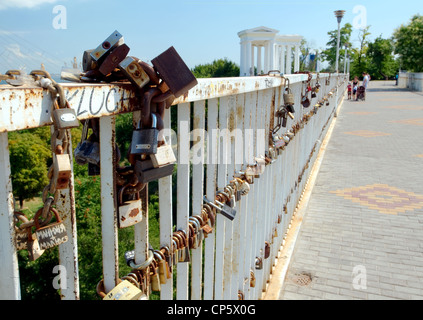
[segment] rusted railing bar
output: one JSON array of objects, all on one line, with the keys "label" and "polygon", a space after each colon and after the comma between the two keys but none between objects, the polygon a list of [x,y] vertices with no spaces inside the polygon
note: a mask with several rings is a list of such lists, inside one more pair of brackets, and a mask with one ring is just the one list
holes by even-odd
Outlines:
[{"label": "rusted railing bar", "polygon": [[15,237],[14,224],[14,201],[12,191],[11,169],[9,157],[8,133],[0,133],[0,183],[1,185],[0,192],[0,257],[1,261],[0,266],[0,300],[17,300],[21,299],[21,295],[17,252],[14,241]]}]

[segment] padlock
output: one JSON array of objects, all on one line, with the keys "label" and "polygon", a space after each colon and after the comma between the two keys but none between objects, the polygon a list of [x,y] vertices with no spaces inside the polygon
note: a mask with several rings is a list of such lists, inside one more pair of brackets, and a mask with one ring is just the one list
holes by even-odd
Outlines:
[{"label": "padlock", "polygon": [[71,177],[72,173],[71,165],[70,160],[69,154],[59,154],[53,153],[53,184],[56,189],[67,189],[69,186],[69,181]]},{"label": "padlock", "polygon": [[35,234],[32,234],[31,229],[32,228],[27,228],[28,236],[27,250],[28,252],[28,258],[30,261],[34,261],[38,259],[43,254],[45,250],[40,248],[40,245],[38,239],[37,239]]},{"label": "padlock", "polygon": [[15,244],[16,250],[22,250],[27,249],[29,239],[31,239],[29,235],[28,234],[28,228],[24,228],[18,227],[18,222],[24,223],[28,223],[29,221],[25,215],[23,213],[19,212],[14,212],[15,232]]},{"label": "padlock", "polygon": [[216,204],[210,201],[204,195],[203,199],[205,202],[217,210],[217,212],[221,214],[227,218],[232,221],[235,218],[236,214],[236,210],[232,208],[225,203],[220,202],[219,200],[215,200]]},{"label": "padlock", "polygon": [[267,241],[265,241],[264,257],[264,259],[265,259],[269,258],[270,254],[270,243]]},{"label": "padlock", "polygon": [[184,94],[194,87],[198,82],[196,78],[179,55],[173,46],[172,46],[151,61],[155,69],[161,78],[166,84],[169,89],[176,99],[177,98]]},{"label": "padlock", "polygon": [[141,120],[138,126],[133,132],[131,146],[131,154],[153,154],[157,152],[158,140],[159,131],[157,128],[157,116],[155,113],[151,113],[152,120],[152,124],[151,128],[141,128]]},{"label": "padlock", "polygon": [[176,158],[171,145],[166,143],[164,140],[164,144],[158,147],[156,153],[150,155],[150,158],[152,162],[154,167],[157,168],[168,164],[172,164],[176,163]]},{"label": "padlock", "polygon": [[164,254],[159,250],[155,250],[154,252],[154,256],[158,266],[158,271],[160,282],[160,284],[165,284],[167,283],[168,275],[168,268],[166,264],[168,262],[166,262]]},{"label": "padlock", "polygon": [[157,180],[164,177],[172,175],[175,165],[174,163],[161,166],[162,167],[155,168],[150,158],[146,160],[138,160],[135,162],[134,171],[140,183],[146,183]]},{"label": "padlock", "polygon": [[179,254],[178,241],[173,238],[172,236],[172,265],[175,266],[176,266],[179,260]]},{"label": "padlock", "polygon": [[256,284],[256,280],[255,275],[253,271],[254,270],[250,270],[250,287],[254,288]]},{"label": "padlock", "polygon": [[159,273],[159,268],[155,260],[153,260],[149,267],[150,276],[150,280],[151,290],[156,292],[160,292],[161,290],[161,285]]},{"label": "padlock", "polygon": [[124,40],[122,35],[116,30],[104,41],[95,49],[90,53],[91,56],[93,60],[98,61],[102,58],[107,54],[116,47],[124,43]]},{"label": "padlock", "polygon": [[97,62],[92,58],[91,54],[94,50],[95,49],[91,49],[89,50],[85,50],[83,54],[82,62],[82,66],[83,72],[85,72],[96,69],[97,67]]},{"label": "padlock", "polygon": [[106,294],[104,292],[104,280],[100,281],[97,286],[97,292],[103,300],[141,300],[147,296],[138,288],[133,284],[127,280],[123,280],[119,279],[118,281],[118,285],[114,287],[111,291]]},{"label": "padlock", "polygon": [[285,106],[286,105],[294,105],[295,101],[294,95],[293,94],[290,88],[290,83],[289,79],[286,79],[287,83],[287,87],[285,88],[283,96]]},{"label": "padlock", "polygon": [[142,88],[150,82],[150,78],[144,70],[138,61],[139,60],[134,57],[130,57],[130,56],[124,59],[119,65],[120,68],[123,73],[131,83],[140,89]]},{"label": "padlock", "polygon": [[126,251],[124,255],[124,257],[128,266],[130,266],[134,264],[135,264],[135,251],[133,250],[129,250],[131,251]]},{"label": "padlock", "polygon": [[128,185],[121,188],[119,192],[119,199],[118,220],[118,224],[119,228],[125,228],[136,224],[142,221],[143,212],[142,211],[142,201],[138,192],[135,193],[136,199],[123,201],[123,195]]},{"label": "padlock", "polygon": [[88,163],[88,176],[96,176],[100,175],[101,170],[99,165],[97,165],[92,163]]},{"label": "padlock", "polygon": [[104,74],[102,75],[107,75],[114,71],[119,65],[126,57],[130,50],[130,48],[125,44],[121,44],[115,48],[111,51],[110,52],[101,64],[99,68],[100,73]]},{"label": "padlock", "polygon": [[263,262],[261,258],[262,257],[256,257],[255,260],[255,268],[256,270],[260,270],[263,269]]},{"label": "padlock", "polygon": [[53,101],[53,111],[52,111],[54,126],[59,130],[66,129],[75,128],[79,127],[79,122],[76,116],[76,114],[75,110],[69,107],[69,103],[70,102],[66,101],[66,108],[59,108],[59,105],[57,99]]},{"label": "padlock", "polygon": [[56,222],[49,224],[45,226],[41,227],[39,219],[43,211],[43,208],[39,209],[34,217],[35,229],[36,227],[35,234],[39,243],[40,249],[42,250],[54,247],[59,245],[68,241],[68,237],[66,229],[64,224],[62,221],[58,211],[54,208],[51,207],[50,210],[55,216]]},{"label": "padlock", "polygon": [[308,108],[310,105],[310,101],[308,97],[307,98],[307,94],[303,96],[302,97],[301,103],[304,108]]},{"label": "padlock", "polygon": [[100,147],[97,136],[93,134],[87,139],[88,126],[89,120],[85,120],[82,131],[81,140],[78,144],[74,151],[75,160],[79,165],[83,165],[87,163],[87,162],[98,166],[100,162]]}]

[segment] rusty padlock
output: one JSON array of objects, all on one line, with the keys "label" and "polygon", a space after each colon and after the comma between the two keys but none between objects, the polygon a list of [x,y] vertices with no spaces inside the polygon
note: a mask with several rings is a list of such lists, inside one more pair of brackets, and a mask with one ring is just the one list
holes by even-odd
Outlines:
[{"label": "rusty padlock", "polygon": [[[197,85],[198,81],[185,63],[177,52],[173,46],[172,46],[151,61],[160,78],[162,79],[173,95],[176,98],[184,94],[196,85]],[[165,89],[161,92],[165,93]]]},{"label": "rusty padlock", "polygon": [[270,243],[267,241],[265,241],[264,257],[264,259],[265,259],[269,258],[270,254]]},{"label": "rusty padlock", "polygon": [[119,228],[125,228],[136,224],[142,221],[143,214],[142,209],[142,201],[138,192],[135,193],[135,200],[129,200],[123,201],[123,196],[125,191],[129,185],[126,185],[120,189],[119,194],[118,224]]},{"label": "rusty padlock", "polygon": [[122,44],[113,49],[101,64],[99,70],[103,75],[107,75],[114,71],[114,69],[118,67],[120,63],[124,60],[129,52],[130,48],[125,44]]},{"label": "rusty padlock", "polygon": [[94,61],[98,61],[105,57],[108,54],[116,47],[124,43],[124,40],[122,35],[116,30],[104,41],[95,49],[90,53],[91,56]]},{"label": "rusty padlock", "polygon": [[118,64],[122,72],[133,85],[140,89],[142,88],[150,82],[150,78],[144,70],[136,58],[128,56],[123,61]]},{"label": "rusty padlock", "polygon": [[35,229],[36,227],[35,234],[39,243],[41,250],[48,249],[59,245],[68,241],[68,237],[66,229],[64,224],[62,221],[58,211],[54,208],[50,207],[50,211],[55,215],[56,222],[49,224],[45,226],[41,226],[40,219],[42,213],[44,208],[39,209],[34,217]]}]

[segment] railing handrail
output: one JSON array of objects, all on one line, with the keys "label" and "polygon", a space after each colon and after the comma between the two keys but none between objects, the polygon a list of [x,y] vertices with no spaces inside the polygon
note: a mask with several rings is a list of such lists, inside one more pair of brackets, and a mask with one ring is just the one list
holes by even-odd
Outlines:
[{"label": "railing handrail", "polygon": [[[198,85],[172,103],[178,107],[178,135],[182,132],[182,125],[196,129],[208,131],[208,143],[216,142],[213,157],[233,155],[238,141],[236,136],[223,141],[211,134],[213,130],[253,129],[253,135],[245,137],[245,151],[248,161],[241,163],[211,162],[204,174],[204,163],[192,164],[179,161],[184,157],[189,159],[190,143],[178,136],[177,208],[176,228],[188,230],[188,216],[200,212],[204,194],[210,200],[239,172],[246,169],[252,158],[261,156],[255,150],[269,151],[268,137],[277,122],[275,113],[283,104],[284,78],[288,79],[295,98],[295,120],[288,119],[282,134],[291,128],[296,132],[286,143],[283,151],[275,153],[273,163],[267,163],[266,169],[251,187],[249,194],[237,201],[237,214],[234,221],[228,221],[221,215],[217,215],[214,232],[205,240],[204,263],[202,250],[192,250],[192,284],[191,297],[188,296],[188,264],[180,264],[177,269],[177,299],[236,299],[239,293],[246,299],[259,299],[265,287],[279,250],[306,181],[321,140],[346,88],[344,75],[319,73],[321,87],[316,99],[331,102],[330,107],[321,104],[304,108],[300,105],[308,74],[198,79]],[[133,112],[134,121],[140,117],[138,102],[129,84],[62,83],[70,107],[76,111],[78,119],[100,118],[101,205],[104,285],[108,292],[119,280],[117,239],[115,182],[113,178],[115,149],[115,116],[122,113]],[[4,261],[0,270],[0,297],[6,299],[20,299],[20,287],[16,251],[14,246],[13,195],[8,147],[7,132],[52,125],[51,113],[52,101],[49,91],[38,87],[23,87],[0,86],[0,149],[5,151],[0,159],[0,239],[5,245],[0,247],[0,258]],[[78,256],[76,231],[74,182],[71,178],[68,189],[61,191],[64,201],[59,204],[58,210],[66,213],[64,221],[70,240],[59,246],[59,258],[67,270],[68,288],[61,291],[62,299],[79,299]],[[172,178],[166,177],[159,180],[160,230],[160,245],[171,245],[172,229]],[[148,218],[135,225],[135,262],[140,263],[148,258]],[[162,287],[161,299],[172,299],[174,285],[170,281]],[[171,116],[169,108],[163,120],[166,128],[170,128]],[[269,260],[264,258],[265,242],[271,245]],[[250,272],[255,273],[256,287],[250,286]],[[262,268],[257,268],[256,257],[263,258]],[[200,144],[203,153],[207,146],[203,139]],[[73,149],[69,143],[67,153],[71,154]],[[313,74],[312,80],[315,84],[317,75]],[[331,85],[324,84],[329,77]],[[205,102],[209,106],[205,115]],[[204,293],[200,290],[204,282]]]}]

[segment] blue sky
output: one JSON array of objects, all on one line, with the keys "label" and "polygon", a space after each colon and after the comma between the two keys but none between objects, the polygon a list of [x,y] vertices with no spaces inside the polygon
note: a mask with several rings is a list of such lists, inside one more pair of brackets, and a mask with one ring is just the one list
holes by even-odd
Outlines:
[{"label": "blue sky", "polygon": [[[327,31],[338,29],[333,10],[347,10],[342,23],[358,21],[358,16],[364,12],[353,11],[364,7],[367,24],[370,25],[371,39],[381,35],[385,38],[390,37],[395,29],[401,25],[407,23],[413,14],[423,13],[421,0],[323,1],[241,0],[176,0],[146,1],[124,0],[120,1],[102,0],[0,0],[0,73],[25,66],[28,72],[39,67],[42,60],[50,73],[59,73],[61,68],[65,63],[69,66],[75,56],[80,62],[84,50],[96,48],[114,29],[123,34],[125,41],[131,49],[129,54],[148,62],[169,47],[174,46],[189,67],[211,62],[215,59],[226,58],[239,64],[240,54],[239,40],[237,33],[242,30],[262,26],[279,30],[280,34],[301,34],[315,49],[324,49],[328,40]],[[59,13],[53,11],[56,5],[62,5],[66,10],[66,29],[53,28],[53,22]],[[354,29],[352,37],[353,45],[357,46],[358,29]]]}]

